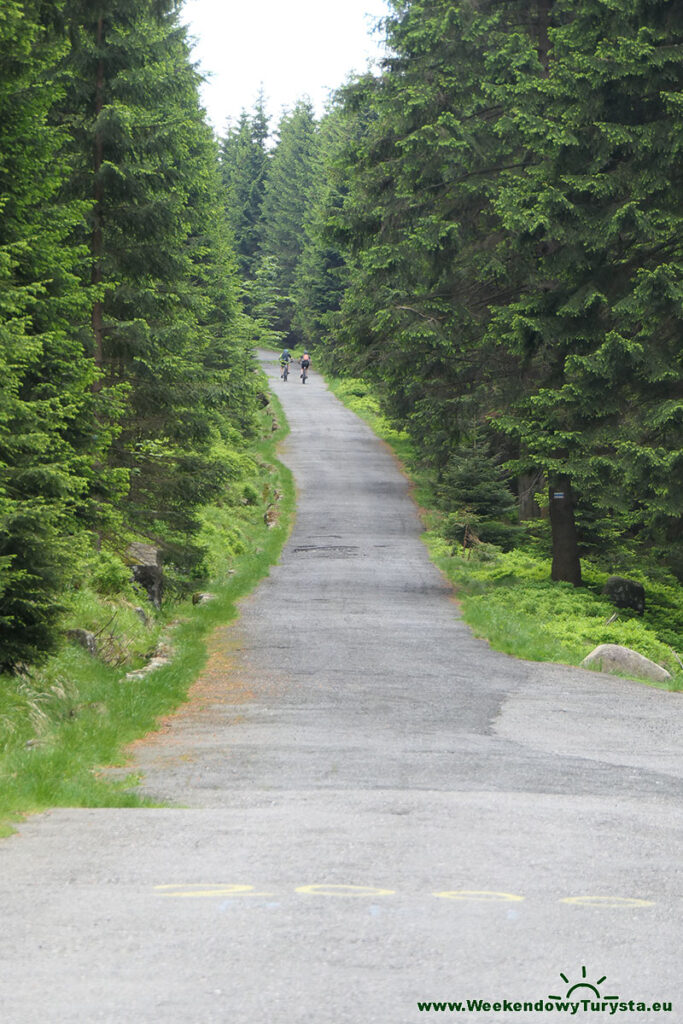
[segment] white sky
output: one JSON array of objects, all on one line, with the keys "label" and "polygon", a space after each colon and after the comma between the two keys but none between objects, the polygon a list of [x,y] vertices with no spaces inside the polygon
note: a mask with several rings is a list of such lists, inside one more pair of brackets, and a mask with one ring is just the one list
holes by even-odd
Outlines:
[{"label": "white sky", "polygon": [[202,98],[211,122],[219,133],[224,133],[227,118],[236,119],[243,107],[251,109],[262,82],[273,127],[284,107],[290,107],[304,94],[310,98],[318,114],[322,113],[330,92],[342,84],[351,70],[363,71],[369,59],[377,57],[381,49],[381,34],[373,34],[371,30],[375,18],[387,15],[387,0],[186,0],[182,17],[196,41],[194,56],[203,74],[211,76],[203,89]]}]

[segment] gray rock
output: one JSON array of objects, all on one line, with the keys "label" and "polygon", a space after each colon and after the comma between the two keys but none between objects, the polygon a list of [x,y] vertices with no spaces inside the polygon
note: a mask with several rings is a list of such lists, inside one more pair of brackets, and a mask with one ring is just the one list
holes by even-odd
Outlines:
[{"label": "gray rock", "polygon": [[198,605],[205,604],[215,599],[216,595],[212,593],[208,592],[197,592],[192,595],[192,605]]},{"label": "gray rock", "polygon": [[134,542],[129,545],[127,552],[128,561],[136,564],[153,565],[161,565],[160,550],[152,545],[139,542]]},{"label": "gray rock", "polygon": [[133,581],[138,584],[146,591],[151,602],[157,609],[161,608],[163,588],[163,574],[161,570],[158,566],[145,565],[136,565],[132,567]]},{"label": "gray rock", "polygon": [[643,614],[645,607],[645,592],[643,586],[638,582],[619,576],[610,576],[604,585],[602,593],[618,608],[631,608]]},{"label": "gray rock", "polygon": [[665,682],[671,678],[670,672],[637,652],[623,646],[614,644],[602,644],[595,648],[580,664],[585,667],[596,667],[601,671],[611,673],[623,673],[660,682]]},{"label": "gray rock", "polygon": [[139,680],[143,678],[151,672],[168,664],[170,659],[163,657],[155,657],[148,662],[143,668],[126,673],[125,678],[129,680]]},{"label": "gray rock", "polygon": [[161,564],[161,552],[154,546],[134,541],[129,547],[127,553],[128,559],[132,566],[132,574],[134,582],[144,588],[150,600],[157,609],[161,608],[164,580]]},{"label": "gray rock", "polygon": [[151,660],[145,664],[142,668],[128,672],[125,677],[127,680],[141,680],[150,673],[169,664],[172,660],[174,653],[172,646],[168,642],[160,641]]},{"label": "gray rock", "polygon": [[97,642],[94,634],[90,631],[79,628],[66,630],[66,636],[80,645],[92,655],[97,656]]}]

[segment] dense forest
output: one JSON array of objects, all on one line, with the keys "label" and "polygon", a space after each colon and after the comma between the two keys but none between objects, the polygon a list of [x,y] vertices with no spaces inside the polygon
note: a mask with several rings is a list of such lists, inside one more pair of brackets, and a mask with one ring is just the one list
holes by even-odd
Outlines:
[{"label": "dense forest", "polygon": [[55,648],[64,598],[86,572],[117,575],[131,539],[158,545],[180,590],[207,571],[199,531],[199,511],[227,485],[234,454],[253,436],[259,394],[251,356],[254,343],[309,347],[330,372],[368,380],[391,421],[407,432],[434,480],[445,534],[454,545],[493,545],[504,550],[523,543],[533,522],[546,523],[553,579],[580,585],[582,556],[617,562],[616,552],[683,577],[682,345],[683,7],[671,0],[391,0],[382,66],[345,83],[321,120],[305,98],[271,127],[263,96],[216,140],[199,102],[199,82],[176,0],[114,0],[106,5],[74,0],[4,0],[0,23],[0,666],[10,670]]},{"label": "dense forest", "polygon": [[[314,132],[305,105],[283,121],[256,214],[245,203],[235,231],[256,246],[248,272],[261,316],[286,342],[311,347],[333,372],[369,379],[395,425],[407,429],[423,462],[432,468],[446,532],[453,542],[486,542],[506,548],[522,541],[522,523],[546,518],[554,580],[581,584],[581,556],[599,556],[614,564],[624,555],[683,575],[683,430],[681,257],[683,8],[669,0],[536,0],[532,4],[511,0],[395,0],[385,25],[387,48],[381,70],[349,81]],[[231,182],[238,174],[237,144],[259,147],[259,110],[230,135],[223,156]]]},{"label": "dense forest", "polygon": [[6,0],[0,16],[0,362],[0,644],[2,668],[18,666],[55,647],[64,598],[88,572],[125,576],[125,553],[130,539],[145,539],[162,549],[179,582],[201,573],[202,552],[196,543],[198,509],[224,485],[229,465],[221,451],[238,448],[253,428],[255,381],[250,365],[250,330],[239,305],[236,262],[225,217],[218,146],[199,103],[199,83],[175,0],[116,0],[103,6],[76,0]]}]

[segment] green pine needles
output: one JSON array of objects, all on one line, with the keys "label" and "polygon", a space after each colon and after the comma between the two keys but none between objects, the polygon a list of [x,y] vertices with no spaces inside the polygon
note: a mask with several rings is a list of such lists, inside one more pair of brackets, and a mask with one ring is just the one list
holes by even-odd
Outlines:
[{"label": "green pine needles", "polygon": [[218,147],[199,104],[199,84],[175,0],[119,0],[105,5],[66,0],[47,5],[34,0],[8,0],[0,16],[0,549],[0,669],[18,668],[54,648],[63,595],[80,586],[93,548],[122,555],[133,537],[162,549],[171,578],[189,585],[204,572],[201,510],[222,492],[230,476],[228,453],[241,451],[255,432],[258,384],[250,366],[253,329],[241,311],[232,242],[225,222]]},{"label": "green pine needles", "polygon": [[[491,481],[504,468],[510,497],[517,500],[520,520],[540,516],[539,499],[550,524],[551,578],[580,584],[582,556],[598,555],[611,565],[640,558],[683,575],[683,464],[681,223],[682,167],[683,8],[670,0],[535,0],[530,4],[514,0],[395,0],[385,26],[389,48],[380,73],[364,75],[346,87],[328,118],[338,127],[321,133],[325,171],[309,221],[311,237],[301,262],[308,284],[297,320],[319,330],[328,366],[372,380],[387,414],[408,432],[425,462],[446,486],[455,539],[466,527],[463,515],[475,516],[471,481],[459,480],[452,465],[481,440],[479,478]],[[332,251],[336,257],[337,291],[319,308]]]},{"label": "green pine needles", "polygon": [[552,580],[579,585],[592,558],[609,570],[683,575],[682,214],[683,7],[672,0],[391,0],[383,66],[346,83],[320,122],[305,99],[283,114],[272,136],[262,94],[218,144],[206,123],[177,0],[56,1],[4,0],[0,25],[0,667],[20,666],[55,646],[61,594],[76,587],[93,550],[120,557],[133,537],[160,548],[179,590],[201,577],[206,563],[202,511],[230,483],[231,464],[253,437],[260,391],[250,363],[253,342],[309,347],[334,371],[370,380],[391,423],[406,431],[435,484],[452,546],[534,544],[549,561]]}]

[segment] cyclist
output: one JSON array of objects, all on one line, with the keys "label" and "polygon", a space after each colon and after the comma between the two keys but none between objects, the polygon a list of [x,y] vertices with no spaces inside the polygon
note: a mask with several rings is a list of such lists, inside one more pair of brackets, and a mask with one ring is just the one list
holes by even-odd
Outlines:
[{"label": "cyclist", "polygon": [[311,362],[309,353],[305,351],[302,356],[300,362],[301,369],[302,371],[300,376],[304,384],[306,382],[307,372],[310,366],[310,362]]},{"label": "cyclist", "polygon": [[281,354],[279,362],[281,367],[281,378],[286,380],[286,376],[285,369],[288,373],[289,364],[292,360],[292,357],[287,348],[285,348]]}]

